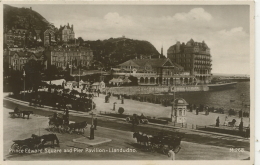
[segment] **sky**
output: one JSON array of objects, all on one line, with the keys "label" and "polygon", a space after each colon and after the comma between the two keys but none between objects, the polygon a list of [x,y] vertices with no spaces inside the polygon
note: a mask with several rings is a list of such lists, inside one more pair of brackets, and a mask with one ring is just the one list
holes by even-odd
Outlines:
[{"label": "sky", "polygon": [[167,56],[167,49],[178,41],[187,43],[191,38],[195,41],[200,42],[205,41],[211,50],[212,60],[212,73],[243,74],[250,74],[250,14],[250,5],[85,5],[48,5],[24,4],[16,5],[12,4],[11,6],[32,8],[57,27],[67,24],[73,24],[76,37],[81,37],[85,40],[93,40],[113,38],[124,36],[127,38],[142,40],[146,40],[152,43],[160,53],[162,45],[164,55]]}]

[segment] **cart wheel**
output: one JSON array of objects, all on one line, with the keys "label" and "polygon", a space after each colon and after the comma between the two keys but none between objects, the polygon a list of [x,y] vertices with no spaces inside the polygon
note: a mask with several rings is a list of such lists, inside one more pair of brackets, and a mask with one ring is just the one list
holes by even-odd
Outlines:
[{"label": "cart wheel", "polygon": [[11,154],[15,154],[16,152],[20,150],[20,146],[16,143],[15,143],[11,145],[11,149],[12,151],[8,153]]},{"label": "cart wheel", "polygon": [[150,145],[149,148],[150,151],[154,153],[156,150],[155,146],[154,145]]},{"label": "cart wheel", "polygon": [[29,147],[27,145],[23,145],[21,148],[21,150],[25,151],[22,153],[23,154],[25,154],[26,149],[27,150],[29,150]]},{"label": "cart wheel", "polygon": [[20,148],[20,147],[17,143],[13,143],[15,144],[12,144],[11,149],[14,150],[19,150]]},{"label": "cart wheel", "polygon": [[65,128],[63,127],[59,128],[57,129],[59,129],[59,133],[63,133],[61,134],[65,133]]}]

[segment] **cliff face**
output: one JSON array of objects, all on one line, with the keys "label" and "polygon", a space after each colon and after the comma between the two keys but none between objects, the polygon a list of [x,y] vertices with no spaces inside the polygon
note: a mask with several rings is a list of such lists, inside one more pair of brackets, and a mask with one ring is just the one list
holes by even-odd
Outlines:
[{"label": "cliff face", "polygon": [[106,40],[100,41],[102,40],[92,41],[86,41],[83,43],[87,46],[89,46],[93,51],[95,61],[99,61],[103,64],[107,66],[108,65],[113,66],[121,63],[126,61],[130,59],[139,58],[150,58],[150,56],[153,58],[157,58],[159,57],[159,53],[156,49],[150,42],[146,41],[135,40],[126,38],[111,38]]},{"label": "cliff face", "polygon": [[38,13],[28,8],[21,8],[13,7],[8,5],[4,5],[4,17],[3,15],[4,22],[4,26],[9,29],[13,27],[15,28],[15,27],[19,29],[28,29],[32,28],[41,30],[42,29],[46,29],[49,27],[54,28],[54,26],[50,23],[42,16]]}]

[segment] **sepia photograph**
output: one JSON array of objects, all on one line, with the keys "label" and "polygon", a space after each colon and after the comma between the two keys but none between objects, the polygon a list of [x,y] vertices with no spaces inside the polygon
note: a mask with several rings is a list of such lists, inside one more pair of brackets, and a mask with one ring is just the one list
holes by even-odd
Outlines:
[{"label": "sepia photograph", "polygon": [[162,161],[219,160],[232,160],[253,163],[254,147],[254,68],[253,64],[254,54],[254,6],[252,2],[215,4],[197,3],[123,3],[22,3],[6,2],[2,4],[3,68],[3,153],[3,161],[52,161],[75,160],[156,160]]}]

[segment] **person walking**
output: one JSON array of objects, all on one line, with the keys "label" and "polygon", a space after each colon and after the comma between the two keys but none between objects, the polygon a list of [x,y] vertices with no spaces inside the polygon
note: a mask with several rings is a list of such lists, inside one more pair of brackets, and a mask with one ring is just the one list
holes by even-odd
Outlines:
[{"label": "person walking", "polygon": [[121,100],[121,104],[124,104],[124,97],[122,95]]},{"label": "person walking", "polygon": [[199,112],[199,108],[197,106],[196,110],[196,114],[197,116]]},{"label": "person walking", "polygon": [[94,129],[97,130],[97,118],[95,118],[94,121]]},{"label": "person walking", "polygon": [[170,160],[175,160],[175,153],[171,148],[168,153],[168,157],[170,157]]},{"label": "person walking", "polygon": [[227,126],[228,126],[228,116],[226,116],[225,119],[224,124],[222,125]]},{"label": "person walking", "polygon": [[98,89],[97,94],[99,98],[100,90],[101,89]]},{"label": "person walking", "polygon": [[220,124],[219,116],[216,120],[216,127],[219,127],[219,122]]},{"label": "person walking", "polygon": [[14,110],[14,113],[17,113],[21,111],[19,109],[17,105]]}]

